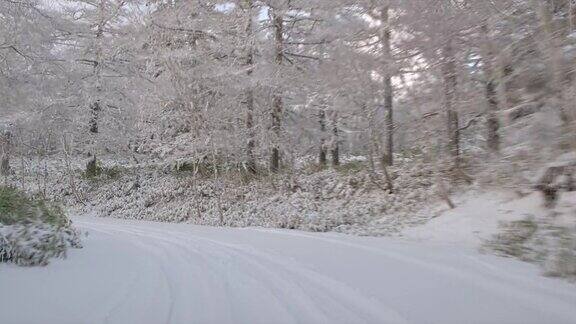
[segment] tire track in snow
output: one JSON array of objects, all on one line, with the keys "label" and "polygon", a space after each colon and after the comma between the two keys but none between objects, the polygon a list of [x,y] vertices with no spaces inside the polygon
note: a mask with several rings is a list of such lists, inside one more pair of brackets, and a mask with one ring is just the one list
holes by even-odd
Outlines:
[{"label": "tire track in snow", "polygon": [[[530,289],[526,289],[525,284],[524,286],[513,284],[509,281],[510,277],[506,278],[498,277],[493,270],[489,281],[484,272],[484,275],[479,275],[468,271],[466,272],[454,267],[441,263],[426,261],[413,257],[366,245],[339,240],[335,238],[322,237],[299,232],[273,231],[258,229],[253,229],[256,231],[279,234],[322,241],[328,243],[340,245],[360,249],[403,262],[415,265],[442,274],[457,278],[483,289],[489,290],[495,294],[512,298],[522,302],[530,304],[534,309],[541,309],[552,310],[556,317],[562,317],[566,323],[570,323],[574,316],[576,304],[565,302],[560,299],[551,300],[548,296],[544,297],[538,294],[530,293]],[[542,291],[551,292],[549,288],[544,288],[540,289],[531,282],[530,288]],[[576,295],[569,296],[576,301]],[[477,258],[475,262],[480,262]]]},{"label": "tire track in snow", "polygon": [[[310,317],[308,322],[321,323],[343,322],[372,323],[407,323],[397,312],[386,307],[375,299],[366,297],[350,287],[340,282],[322,275],[293,262],[285,262],[280,258],[250,250],[240,248],[236,246],[197,236],[184,236],[176,232],[146,228],[142,230],[137,226],[130,227],[98,224],[97,227],[103,227],[113,231],[139,236],[171,244],[189,253],[191,248],[190,243],[194,243],[198,247],[209,245],[212,258],[219,254],[236,262],[236,267],[245,274],[256,272],[260,275],[252,278],[265,283],[264,288],[269,290],[274,297],[282,305],[287,308],[294,318],[303,314]],[[349,319],[343,321],[343,317]]]},{"label": "tire track in snow", "polygon": [[[132,235],[142,237],[154,239],[156,241],[164,242],[171,241],[164,236],[156,236],[152,235],[148,232],[137,231],[132,229],[123,228],[119,228],[115,226],[105,225],[103,226],[108,228],[107,232],[114,233],[114,232]],[[212,268],[213,272],[219,272],[222,278],[227,276],[222,272],[222,267],[217,267],[222,265],[222,256],[220,256],[220,260],[210,262],[214,264],[211,268]],[[219,255],[214,254],[215,250],[211,250],[212,254],[208,256],[202,255],[197,255],[194,261],[198,262],[198,257],[204,259],[214,258]],[[190,246],[186,246],[176,243],[172,243],[174,246],[190,252]],[[232,293],[229,291],[225,291],[220,295],[224,296],[228,296]],[[284,307],[288,307],[290,305],[283,305],[285,304],[280,302],[277,304]],[[226,301],[229,306],[233,304],[233,302],[229,300]],[[261,281],[263,277],[256,277],[257,281]],[[227,322],[234,322],[231,316]],[[280,301],[282,298],[276,295],[276,299]],[[211,273],[203,272],[205,276]],[[227,259],[232,259],[233,257],[224,257]],[[293,322],[298,322],[295,317]],[[218,306],[225,308],[223,304]],[[86,228],[93,228],[90,226],[86,226]],[[210,322],[215,322],[215,320],[211,320]],[[98,227],[102,227],[99,224]],[[247,271],[244,272],[248,273]]]},{"label": "tire track in snow", "polygon": [[[166,290],[168,293],[169,306],[166,317],[165,323],[170,324],[174,306],[173,305],[174,301],[171,282],[170,281],[163,264],[158,264]],[[120,301],[115,303],[107,312],[105,318],[105,323],[110,323],[114,313],[119,311],[128,300],[128,297],[133,294],[132,291],[127,291],[124,298]],[[103,233],[117,238],[118,231],[113,229],[104,230],[101,226],[93,226],[94,224],[82,222],[78,222],[77,225],[92,231]],[[136,247],[140,248],[149,254],[153,254],[156,258],[157,254],[150,251],[155,249],[155,247],[143,243],[145,242],[129,240],[123,236],[121,239]],[[129,285],[133,288],[134,288],[134,285]]]}]

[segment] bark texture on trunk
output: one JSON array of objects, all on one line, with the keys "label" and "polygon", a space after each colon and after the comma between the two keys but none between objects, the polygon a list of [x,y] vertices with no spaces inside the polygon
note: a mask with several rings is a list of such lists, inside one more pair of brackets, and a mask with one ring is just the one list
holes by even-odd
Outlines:
[{"label": "bark texture on trunk", "polygon": [[5,135],[0,133],[0,175],[9,175],[12,171],[10,165],[10,157],[11,135],[7,131]]},{"label": "bark texture on trunk", "polygon": [[460,155],[460,140],[459,117],[456,108],[456,96],[457,82],[456,59],[452,43],[450,41],[444,46],[442,69],[444,85],[444,102],[447,119],[448,145],[448,150],[451,156],[457,159]]},{"label": "bark texture on trunk", "polygon": [[385,62],[384,71],[384,99],[385,121],[385,131],[384,150],[382,158],[383,163],[389,166],[392,166],[394,162],[393,158],[394,144],[394,130],[393,107],[393,101],[394,91],[392,83],[392,72],[391,33],[389,14],[389,6],[382,7],[382,24],[383,22],[382,39],[383,53]]},{"label": "bark texture on trunk", "polygon": [[282,104],[282,98],[276,94],[273,99],[272,124],[272,128],[274,135],[271,157],[270,168],[272,172],[278,172],[280,168],[280,151],[279,140],[281,133],[281,126]]},{"label": "bark texture on trunk", "polygon": [[0,157],[0,175],[8,175],[11,173],[10,160],[8,155],[6,154],[2,154]]},{"label": "bark texture on trunk", "polygon": [[324,106],[323,105],[320,109],[318,116],[319,123],[320,129],[320,135],[319,158],[319,162],[320,166],[326,166],[327,164],[327,159],[326,136],[326,111]]},{"label": "bark texture on trunk", "polygon": [[[282,94],[280,89],[277,89],[273,97],[273,105],[271,114],[272,122],[272,129],[274,136],[271,153],[270,170],[273,172],[278,172],[280,168],[280,158],[281,160],[279,141],[281,134],[281,129],[283,109],[283,103]],[[279,68],[283,62],[284,41],[283,30],[283,18],[281,14],[277,12],[273,12],[273,23],[275,31],[275,61]]]},{"label": "bark texture on trunk", "polygon": [[[100,131],[100,117],[103,107],[103,93],[102,74],[104,62],[103,42],[104,34],[104,30],[107,22],[106,19],[106,10],[107,0],[99,0],[99,20],[96,27],[95,48],[95,56],[94,69],[93,73],[95,78],[95,97],[90,105],[90,111],[89,132],[92,134],[98,134]],[[97,166],[98,136],[93,136],[93,145],[91,154],[93,157],[94,165]],[[90,164],[88,164],[86,170],[88,173],[90,170]]]},{"label": "bark texture on trunk", "polygon": [[500,152],[500,145],[501,141],[499,132],[500,128],[500,123],[497,116],[498,108],[497,94],[494,85],[494,81],[487,81],[486,87],[487,109],[486,130],[487,128],[487,146],[489,151],[495,153]]},{"label": "bark texture on trunk", "polygon": [[254,117],[253,113],[254,109],[254,97],[253,90],[248,90],[246,96],[247,103],[246,122],[247,133],[248,137],[246,150],[247,158],[247,166],[248,170],[252,173],[257,173],[257,168],[255,154],[255,148],[256,144],[254,126]]},{"label": "bark texture on trunk", "polygon": [[95,93],[95,97],[90,105],[90,114],[89,129],[90,133],[95,134],[99,133],[99,120],[102,109],[102,80],[103,56],[103,46],[102,42],[104,34],[104,30],[106,23],[105,11],[106,11],[106,0],[101,0],[99,3],[99,20],[96,27],[95,48],[95,56],[94,69],[93,73],[95,78],[95,82],[96,88]]},{"label": "bark texture on trunk", "polygon": [[339,137],[338,116],[338,112],[334,112],[333,114],[332,127],[332,137],[333,135],[332,144],[331,154],[332,160],[332,165],[335,166],[339,166],[340,164],[340,156]]},{"label": "bark texture on trunk", "polygon": [[484,41],[483,52],[484,73],[486,80],[486,94],[487,109],[486,114],[487,146],[489,151],[494,153],[499,152],[500,146],[500,137],[499,133],[500,125],[497,115],[499,108],[498,98],[495,83],[495,75],[493,67],[495,62],[494,53],[489,34],[489,28],[487,24],[482,26],[482,31],[485,37]]},{"label": "bark texture on trunk", "polygon": [[254,61],[254,50],[252,4],[252,0],[245,0],[246,10],[248,11],[247,16],[247,26],[246,30],[247,38],[247,52],[246,65],[248,66],[247,75],[249,85],[246,90],[246,114],[247,144],[246,149],[247,167],[248,171],[254,174],[257,172],[257,168],[254,150],[256,143],[254,127],[254,91],[251,78],[252,78]]},{"label": "bark texture on trunk", "polygon": [[90,120],[89,127],[90,133],[96,134],[99,133],[99,115],[101,111],[101,107],[100,100],[95,100],[90,106],[91,119]]},{"label": "bark texture on trunk", "polygon": [[565,74],[563,65],[564,59],[562,51],[561,43],[559,39],[561,33],[557,31],[554,25],[554,19],[552,10],[548,1],[540,0],[531,0],[532,7],[536,13],[543,32],[543,46],[541,49],[545,56],[549,67],[549,71],[551,88],[559,103],[559,113],[560,117],[565,124],[570,123],[573,118],[568,112],[566,107],[567,103],[563,95]]},{"label": "bark texture on trunk", "polygon": [[497,92],[499,104],[499,109],[503,110],[507,110],[512,107],[512,103],[513,101],[510,94],[511,90],[509,84],[513,76],[513,70],[512,65],[510,62],[510,55],[508,51],[504,51],[499,53],[497,57],[496,67],[498,84],[497,88]]}]

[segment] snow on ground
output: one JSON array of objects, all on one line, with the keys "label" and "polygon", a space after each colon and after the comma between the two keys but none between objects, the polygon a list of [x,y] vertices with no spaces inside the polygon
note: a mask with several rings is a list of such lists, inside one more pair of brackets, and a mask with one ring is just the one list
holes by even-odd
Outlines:
[{"label": "snow on ground", "polygon": [[520,199],[515,193],[501,191],[484,193],[477,191],[472,191],[458,198],[457,208],[450,210],[446,208],[435,218],[420,226],[409,228],[403,231],[400,236],[413,240],[449,244],[457,244],[472,247],[479,247],[483,241],[488,240],[495,234],[499,232],[499,226],[501,222],[508,222],[522,219],[535,212],[544,213],[541,198],[535,193]]},{"label": "snow on ground", "polygon": [[4,264],[0,265],[0,323],[13,324],[119,323],[123,324],[172,323],[514,323],[576,323],[576,287],[563,281],[542,277],[535,266],[508,259],[479,254],[473,249],[456,245],[438,245],[392,239],[346,236],[339,234],[316,234],[282,230],[214,228],[180,224],[164,224],[113,219],[77,218],[75,223],[89,233],[83,250],[72,250],[68,259],[55,261],[46,268],[19,268]]}]

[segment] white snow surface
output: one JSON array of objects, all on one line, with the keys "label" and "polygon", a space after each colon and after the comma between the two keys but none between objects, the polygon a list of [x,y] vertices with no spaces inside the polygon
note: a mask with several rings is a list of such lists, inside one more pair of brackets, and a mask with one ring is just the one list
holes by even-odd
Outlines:
[{"label": "white snow surface", "polygon": [[535,266],[508,259],[479,254],[473,250],[456,245],[437,245],[382,238],[356,237],[339,234],[316,234],[284,230],[212,228],[181,224],[171,224],[82,217],[75,220],[77,226],[88,233],[82,250],[71,250],[68,259],[53,261],[48,267],[22,268],[0,263],[0,324],[16,324],[117,323],[121,324],[192,323],[521,323],[576,323],[576,286],[563,281],[542,277]]},{"label": "white snow surface", "polygon": [[482,243],[489,239],[500,231],[501,222],[517,221],[534,214],[546,214],[547,212],[542,206],[542,200],[537,192],[523,198],[518,198],[514,193],[505,191],[495,191],[487,192],[471,191],[457,198],[457,207],[451,210],[446,207],[437,217],[420,226],[408,228],[399,235],[415,241],[441,244],[464,245],[468,247],[480,247]]},{"label": "white snow surface", "polygon": [[433,218],[426,223],[421,225],[405,229],[397,236],[428,244],[465,246],[472,248],[479,248],[488,240],[493,239],[493,235],[501,233],[501,223],[523,220],[527,218],[533,218],[537,221],[545,220],[559,226],[570,228],[576,228],[576,193],[562,193],[554,210],[543,208],[543,200],[540,193],[534,192],[521,197],[515,193],[507,191],[491,191],[487,192],[471,191],[456,198],[457,202],[457,208],[451,210],[446,207],[438,213],[438,217]]}]

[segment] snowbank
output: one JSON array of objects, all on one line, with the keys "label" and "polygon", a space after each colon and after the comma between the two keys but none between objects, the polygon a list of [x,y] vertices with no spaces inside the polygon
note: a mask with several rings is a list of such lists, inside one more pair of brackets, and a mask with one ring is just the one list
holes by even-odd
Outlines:
[{"label": "snowbank", "polygon": [[502,191],[485,193],[474,191],[461,197],[457,208],[442,212],[424,225],[406,229],[399,235],[405,238],[422,242],[430,242],[443,245],[454,245],[478,248],[504,256],[516,258],[541,265],[546,275],[576,278],[576,193],[563,193],[557,207],[551,210],[543,207],[543,200],[537,192],[521,197],[516,194]]},{"label": "snowbank", "polygon": [[460,244],[472,247],[479,247],[487,240],[500,231],[501,222],[513,221],[522,219],[525,213],[540,209],[540,200],[534,196],[519,200],[516,194],[502,191],[492,192],[471,191],[456,198],[457,207],[451,210],[442,206],[438,207],[437,216],[421,226],[409,228],[402,232],[401,236],[414,240],[448,244]]}]

